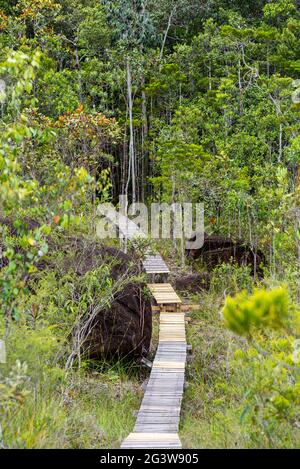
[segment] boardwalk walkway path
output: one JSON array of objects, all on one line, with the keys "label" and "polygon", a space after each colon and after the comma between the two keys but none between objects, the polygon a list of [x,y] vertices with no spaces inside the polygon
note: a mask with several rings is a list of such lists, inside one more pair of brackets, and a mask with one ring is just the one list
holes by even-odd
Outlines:
[{"label": "boardwalk walkway path", "polygon": [[[185,372],[187,348],[185,332],[185,314],[181,309],[181,300],[169,283],[150,283],[148,287],[160,312],[159,337],[158,347],[145,393],[140,408],[138,412],[134,429],[122,443],[120,448],[171,448],[178,449],[182,447],[178,434],[182,396],[184,390]],[[139,236],[145,237],[144,233],[133,222],[121,215],[116,218],[116,214],[112,211],[105,215],[111,221],[118,221],[118,226],[121,233],[126,239],[132,239]],[[146,272],[152,280],[159,274],[169,275],[170,271],[159,253],[152,255],[147,255],[143,263]]]},{"label": "boardwalk walkway path", "polygon": [[[140,237],[142,238],[146,238],[146,236],[138,226],[128,218],[125,216],[112,209],[113,210],[105,210],[102,214],[112,223],[116,224],[119,230],[119,234],[121,238],[126,239],[132,239]],[[143,266],[145,269],[146,273],[155,278],[156,275],[168,275],[170,272],[166,264],[160,254],[156,253],[155,255],[147,254],[143,262]]]}]

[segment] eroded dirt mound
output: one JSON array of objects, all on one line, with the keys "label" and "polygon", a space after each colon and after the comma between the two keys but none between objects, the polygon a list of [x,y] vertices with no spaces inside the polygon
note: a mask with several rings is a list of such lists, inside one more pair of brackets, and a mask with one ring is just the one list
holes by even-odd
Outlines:
[{"label": "eroded dirt mound", "polygon": [[[204,234],[204,245],[199,249],[192,250],[188,249],[187,252],[188,257],[195,259],[199,259],[211,269],[216,266],[225,263],[233,262],[241,266],[246,265],[251,266],[251,273],[254,274],[262,275],[262,266],[265,262],[265,255],[259,250],[255,251],[246,243],[240,240],[235,240],[221,236]],[[197,238],[195,234],[189,241],[193,241]]]},{"label": "eroded dirt mound", "polygon": [[100,311],[90,325],[89,332],[83,347],[87,352],[89,357],[96,359],[106,358],[110,359],[129,358],[140,358],[148,353],[150,346],[152,331],[152,313],[150,300],[143,294],[145,284],[138,282],[130,282],[130,278],[140,273],[140,265],[138,260],[115,248],[97,244],[92,244],[86,240],[74,237],[68,239],[68,248],[73,252],[73,256],[66,256],[65,270],[73,268],[77,274],[81,276],[103,265],[109,265],[110,275],[114,282],[125,283],[124,287],[115,293],[110,307]]},{"label": "eroded dirt mound", "polygon": [[147,355],[150,347],[152,328],[152,320],[151,305],[148,299],[143,298],[142,289],[143,285],[129,284],[117,295],[110,308],[99,313],[92,325],[92,331],[85,344],[88,349],[88,353],[91,358],[101,358],[104,356],[111,359],[118,358],[138,358]]},{"label": "eroded dirt mound", "polygon": [[[63,232],[48,239],[49,249],[49,255],[40,259],[37,265],[39,271],[45,270],[54,271],[58,278],[70,272],[81,278],[89,272],[104,266],[109,269],[109,276],[112,280],[114,285],[120,285],[114,291],[109,307],[100,310],[95,316],[87,329],[89,333],[85,336],[85,342],[80,336],[80,342],[90,358],[100,359],[105,358],[139,358],[148,353],[150,346],[152,331],[152,314],[150,300],[146,298],[143,292],[145,284],[134,280],[134,276],[140,273],[140,262],[131,255],[129,256],[118,249],[108,246],[84,236],[66,236]],[[5,225],[11,234],[15,235],[15,228],[12,219],[0,219],[1,224]],[[97,301],[88,310],[83,318],[83,322],[88,319],[90,312],[97,310]],[[1,238],[0,240],[0,269],[7,264],[7,259],[1,256]],[[38,224],[28,219],[28,229],[34,229]],[[74,325],[73,339],[79,326]],[[80,292],[74,291],[74,295],[80,296]]]},{"label": "eroded dirt mound", "polygon": [[76,238],[70,238],[68,244],[74,255],[66,258],[65,269],[74,268],[75,272],[80,276],[103,265],[108,265],[110,270],[110,276],[114,281],[124,285],[114,295],[110,307],[100,310],[93,320],[88,328],[89,332],[83,345],[83,350],[85,350],[90,358],[99,359],[140,358],[148,353],[150,346],[152,331],[152,314],[150,301],[143,293],[145,284],[135,281],[131,282],[130,278],[140,273],[139,261],[115,248],[97,244],[92,244],[84,240]]},{"label": "eroded dirt mound", "polygon": [[191,274],[176,278],[175,283],[175,289],[183,292],[184,291],[191,292],[195,293],[202,290],[208,290],[210,286],[210,277],[209,273],[205,272],[203,273],[199,273]]}]

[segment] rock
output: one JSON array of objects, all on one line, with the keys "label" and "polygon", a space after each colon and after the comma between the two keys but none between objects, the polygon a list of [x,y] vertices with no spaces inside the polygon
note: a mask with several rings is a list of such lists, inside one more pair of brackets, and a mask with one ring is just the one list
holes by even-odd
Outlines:
[{"label": "rock", "polygon": [[[98,313],[91,326],[91,332],[84,344],[84,349],[88,351],[88,357],[95,359],[106,359],[134,358],[139,359],[149,353],[152,331],[152,312],[150,300],[143,295],[144,283],[128,283],[122,290],[115,295],[110,307]],[[102,265],[111,265],[110,275],[115,282],[122,277],[128,277],[138,274],[140,270],[139,262],[115,248],[90,243],[80,247],[83,242],[75,238],[73,242],[74,248],[78,254],[75,264],[77,275],[84,275],[88,270],[92,270]]]},{"label": "rock", "polygon": [[[110,307],[99,312],[90,326],[91,333],[85,338],[80,336],[80,343],[83,344],[82,350],[91,358],[98,359],[140,358],[147,355],[150,346],[152,331],[152,312],[150,300],[143,296],[144,283],[128,282],[122,290],[115,294]],[[52,238],[48,239],[49,249],[49,255],[42,257],[36,265],[39,271],[47,270],[56,272],[57,276],[63,275],[68,272],[74,273],[79,277],[102,266],[109,266],[111,279],[116,282],[120,279],[129,279],[140,272],[141,268],[138,260],[132,255],[128,256],[118,249],[107,246],[92,238],[81,236],[71,236],[61,233]],[[1,224],[6,225],[12,235],[16,234],[12,219],[0,219]],[[0,241],[0,269],[7,265],[7,259],[1,256],[1,239]],[[33,229],[39,225],[31,220],[27,220],[28,229]],[[64,256],[60,256],[60,262],[58,267],[56,252],[64,253]],[[93,309],[98,305],[92,304]],[[75,334],[76,327],[71,335]]]},{"label": "rock", "polygon": [[[233,240],[233,239],[217,235],[212,235],[204,234],[204,244],[200,249],[192,250],[186,250],[187,256],[195,260],[199,259],[211,269],[220,264],[232,262],[242,266],[246,265],[251,266],[251,272],[253,276],[255,273],[262,277],[262,266],[265,262],[265,257],[261,250],[254,252],[249,244],[245,243],[241,240]],[[197,238],[195,234],[189,241],[193,241]]]},{"label": "rock", "polygon": [[90,358],[98,359],[105,358],[113,359],[126,358],[140,358],[147,355],[149,351],[152,331],[152,319],[151,304],[148,299],[143,298],[142,289],[144,285],[132,284],[128,284],[121,293],[119,293],[112,303],[111,307],[99,313],[92,325],[92,332],[84,344],[84,348],[88,350],[88,354]]},{"label": "rock", "polygon": [[202,290],[208,290],[210,285],[210,277],[209,273],[205,272],[203,273],[199,273],[191,274],[181,277],[176,278],[175,283],[175,289],[181,291],[187,291],[195,293]]}]

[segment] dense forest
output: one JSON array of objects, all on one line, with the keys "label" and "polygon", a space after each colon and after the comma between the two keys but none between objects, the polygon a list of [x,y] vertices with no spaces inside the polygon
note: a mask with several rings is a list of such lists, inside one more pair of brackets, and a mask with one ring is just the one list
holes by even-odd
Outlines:
[{"label": "dense forest", "polygon": [[[155,240],[155,247],[172,268],[172,282],[186,299],[198,306],[187,325],[188,342],[194,347],[186,371],[187,385],[183,400],[180,434],[184,448],[297,448],[300,443],[300,89],[300,0],[251,0],[247,2],[220,0],[25,0],[0,0],[0,347],[0,447],[9,448],[117,448],[134,425],[133,411],[138,409],[148,371],[137,356],[146,352],[130,341],[139,321],[124,329],[123,356],[117,344],[98,343],[96,317],[112,310],[127,322],[126,304],[120,298],[120,291],[131,297],[137,286],[146,310],[149,302],[145,276],[139,266],[150,240],[129,244],[125,255],[116,239],[98,240],[96,235],[97,205],[107,201],[118,207],[119,194],[127,194],[130,202],[204,203],[206,238],[222,243],[217,256],[184,254],[181,240]],[[156,352],[157,325],[153,316],[152,342],[150,308],[145,341],[148,358]]]}]

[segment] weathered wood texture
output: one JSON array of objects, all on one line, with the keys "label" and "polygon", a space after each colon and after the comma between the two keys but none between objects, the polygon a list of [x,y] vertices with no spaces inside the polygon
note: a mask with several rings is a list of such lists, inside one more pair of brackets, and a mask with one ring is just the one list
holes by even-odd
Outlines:
[{"label": "weathered wood texture", "polygon": [[178,433],[182,396],[184,391],[185,371],[187,348],[185,332],[185,313],[175,310],[182,302],[170,284],[150,284],[148,286],[158,305],[170,304],[174,305],[174,311],[162,311],[160,315],[159,342],[148,384],[138,413],[134,430],[122,443],[121,448],[182,448]]},{"label": "weathered wood texture", "polygon": [[[103,212],[101,212],[101,206],[99,209],[99,215],[105,216],[106,218],[118,228],[120,238],[123,239],[146,238],[146,234],[133,222],[127,217],[112,209],[108,210],[103,209]],[[170,272],[166,264],[160,254],[158,253],[153,255],[149,254],[145,257],[143,262],[143,266],[147,274],[151,275],[160,274],[169,274]]]},{"label": "weathered wood texture", "polygon": [[163,284],[148,284],[148,286],[158,305],[174,305],[175,310],[178,304],[178,307],[182,302],[178,295],[176,293],[171,284],[165,283],[161,283]]},{"label": "weathered wood texture", "polygon": [[147,274],[168,274],[170,273],[169,269],[159,253],[155,255],[147,255],[144,261],[143,262],[143,266]]},{"label": "weathered wood texture", "polygon": [[[185,332],[185,313],[181,309],[182,301],[169,283],[153,283],[148,286],[160,310],[159,343],[150,376],[140,408],[137,415],[134,431],[121,443],[121,448],[136,448],[178,449],[182,447],[178,434],[181,404],[184,388],[187,348]],[[112,210],[104,214],[109,220],[118,226],[120,237],[131,239],[145,236],[138,226],[127,218]],[[143,264],[146,272],[150,278],[155,279],[156,274],[170,274],[169,269],[159,254],[147,254]]]}]

